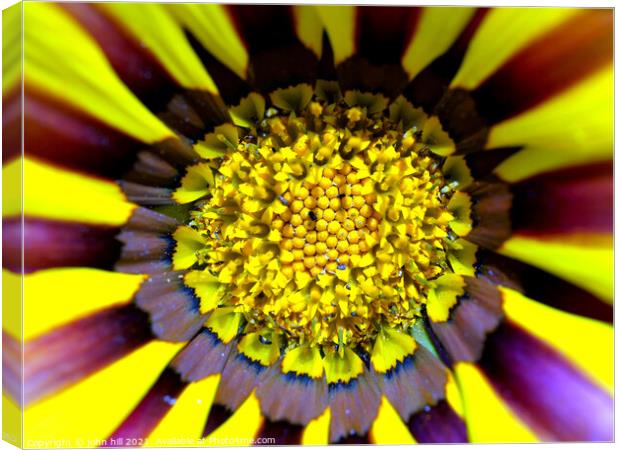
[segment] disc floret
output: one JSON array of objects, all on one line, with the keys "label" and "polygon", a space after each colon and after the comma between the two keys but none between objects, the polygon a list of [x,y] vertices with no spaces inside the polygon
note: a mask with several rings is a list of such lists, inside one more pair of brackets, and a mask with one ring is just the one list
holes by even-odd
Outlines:
[{"label": "disc floret", "polygon": [[199,261],[230,289],[226,302],[245,316],[248,330],[269,331],[285,338],[288,346],[308,344],[322,348],[345,345],[368,350],[383,327],[410,330],[427,298],[428,281],[438,277],[447,269],[445,241],[452,216],[446,209],[448,198],[442,192],[445,183],[437,157],[418,141],[419,132],[415,128],[407,129],[380,114],[369,114],[367,108],[347,105],[344,101],[330,103],[314,99],[303,109],[288,113],[272,108],[266,117],[240,137],[234,151],[223,156],[218,163],[210,196],[194,214],[194,223],[208,244],[199,253]]}]

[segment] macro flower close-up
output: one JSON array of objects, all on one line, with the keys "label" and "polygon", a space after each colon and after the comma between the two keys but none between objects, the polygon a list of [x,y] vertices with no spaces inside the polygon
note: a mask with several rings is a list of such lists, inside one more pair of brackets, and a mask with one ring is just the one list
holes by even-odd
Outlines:
[{"label": "macro flower close-up", "polygon": [[3,11],[3,381],[4,439],[29,448],[287,444],[378,444],[569,441],[613,441],[613,9],[555,8],[25,2]]}]

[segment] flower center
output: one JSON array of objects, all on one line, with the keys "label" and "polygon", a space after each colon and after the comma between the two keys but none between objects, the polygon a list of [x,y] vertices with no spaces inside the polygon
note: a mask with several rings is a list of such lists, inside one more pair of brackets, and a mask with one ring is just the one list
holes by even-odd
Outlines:
[{"label": "flower center", "polygon": [[383,326],[407,330],[412,326],[426,301],[429,280],[435,279],[447,269],[445,241],[452,216],[446,209],[449,198],[443,194],[445,183],[438,158],[417,141],[418,129],[406,129],[381,114],[368,114],[368,108],[347,105],[344,101],[329,103],[314,99],[299,111],[287,113],[275,107],[267,111],[266,118],[239,139],[234,151],[221,158],[209,197],[193,215],[194,223],[208,244],[199,251],[199,261],[230,288],[226,304],[245,316],[249,330],[272,333],[284,338],[288,345],[351,346],[369,350]]}]

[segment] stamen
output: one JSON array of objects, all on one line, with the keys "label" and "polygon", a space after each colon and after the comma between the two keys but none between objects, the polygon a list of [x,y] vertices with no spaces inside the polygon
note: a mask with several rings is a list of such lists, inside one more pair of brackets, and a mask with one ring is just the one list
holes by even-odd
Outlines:
[{"label": "stamen", "polygon": [[328,104],[312,101],[306,109],[290,115],[271,107],[265,119],[241,138],[235,150],[222,159],[208,199],[194,214],[196,228],[209,243],[197,258],[224,283],[229,284],[230,296],[227,304],[246,316],[248,330],[270,330],[283,336],[289,345],[354,346],[369,351],[382,326],[409,330],[419,315],[431,280],[440,276],[447,267],[445,250],[452,235],[448,225],[453,218],[446,210],[452,188],[442,177],[440,160],[415,140],[420,137],[416,130],[402,130],[402,122],[394,123],[380,114],[369,115],[364,107],[349,107],[344,103]]}]

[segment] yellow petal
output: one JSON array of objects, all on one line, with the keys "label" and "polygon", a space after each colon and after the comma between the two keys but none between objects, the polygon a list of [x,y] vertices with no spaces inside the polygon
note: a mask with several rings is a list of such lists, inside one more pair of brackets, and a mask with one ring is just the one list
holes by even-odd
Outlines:
[{"label": "yellow petal", "polygon": [[3,393],[2,396],[2,421],[3,439],[11,444],[21,448],[23,444],[22,438],[23,434],[22,419],[22,411],[17,403]]},{"label": "yellow petal", "polygon": [[500,253],[547,271],[588,291],[611,303],[613,299],[613,247],[611,235],[586,235],[561,235],[541,238],[529,237],[515,235],[505,242],[499,250]]},{"label": "yellow petal", "polygon": [[516,153],[501,163],[493,172],[501,178],[510,182],[515,182],[545,171],[586,163],[611,160],[613,155],[614,116],[613,111],[613,68],[609,66],[584,80],[568,90],[536,107],[491,128],[486,148],[496,148],[510,146],[524,146],[524,149]]},{"label": "yellow petal", "polygon": [[411,80],[435,59],[449,49],[458,36],[469,22],[475,12],[475,8],[461,7],[456,8],[444,7],[425,7],[421,14],[413,37],[402,58],[402,64]]},{"label": "yellow petal", "polygon": [[243,402],[230,418],[208,436],[204,441],[204,445],[211,446],[232,446],[247,445],[251,443],[262,426],[263,420],[260,410],[259,402],[254,391],[248,398]]},{"label": "yellow petal", "polygon": [[302,445],[327,445],[329,442],[329,429],[331,417],[331,412],[329,406],[321,415],[309,423],[304,430],[301,441]]},{"label": "yellow petal", "polygon": [[334,63],[337,65],[344,61],[354,53],[355,37],[355,6],[315,6],[328,35],[333,48],[334,58]]},{"label": "yellow petal", "polygon": [[310,5],[296,5],[292,7],[294,19],[294,23],[297,35],[302,43],[312,50],[319,59],[322,53],[322,47],[323,27],[315,7]]},{"label": "yellow petal", "polygon": [[461,66],[451,84],[452,88],[474,89],[513,55],[544,34],[550,29],[562,23],[580,10],[573,8],[495,8],[488,13],[471,41]]},{"label": "yellow petal", "polygon": [[24,3],[24,22],[28,24],[24,31],[24,51],[25,85],[37,88],[119,130],[144,142],[151,143],[174,137],[174,133],[147,109],[118,77],[95,41],[61,6],[51,3]]},{"label": "yellow petal", "polygon": [[2,84],[2,91],[5,95],[20,84],[22,72],[21,58],[22,50],[21,40],[22,24],[22,7],[20,3],[7,8],[2,11],[2,52],[3,60],[2,65],[3,69]]},{"label": "yellow petal", "polygon": [[469,440],[475,443],[485,442],[490,443],[510,443],[535,442],[537,438],[504,403],[477,367],[470,363],[459,362],[454,367],[454,373],[462,395]]},{"label": "yellow petal", "polygon": [[225,65],[242,78],[245,78],[249,58],[247,52],[232,20],[224,5],[208,4],[171,4],[165,6],[168,10],[178,21],[189,29],[206,49]]},{"label": "yellow petal", "polygon": [[97,6],[103,9],[112,17],[131,35],[150,51],[177,82],[182,86],[189,89],[198,89],[217,93],[217,88],[198,57],[190,45],[182,29],[168,12],[165,5],[152,3],[102,3]]},{"label": "yellow petal", "polygon": [[369,433],[371,438],[372,443],[381,445],[390,444],[395,444],[400,445],[417,443],[403,422],[397,412],[385,396],[382,396],[377,417],[373,423]]},{"label": "yellow petal", "polygon": [[24,276],[24,339],[28,340],[61,325],[110,306],[129,302],[147,276],[120,273],[88,268],[59,268],[38,271]]},{"label": "yellow petal", "polygon": [[20,216],[22,212],[22,179],[23,159],[19,157],[2,166],[2,217]]},{"label": "yellow petal", "polygon": [[500,288],[502,292],[504,301],[503,306],[507,317],[544,342],[549,344],[603,387],[613,394],[614,371],[613,354],[613,346],[614,338],[612,325],[599,321],[558,310],[530,299],[517,292],[507,288]]},{"label": "yellow petal", "polygon": [[41,446],[40,442],[62,442],[62,447],[96,447],[114,431],[139,402],[177,351],[181,345],[155,341],[144,346],[122,359],[73,386],[48,399],[27,408],[24,415],[24,441],[26,446],[31,447]]},{"label": "yellow petal", "polygon": [[[136,206],[128,201],[118,185],[112,182],[94,178],[25,158],[24,162],[24,200],[25,214],[29,216],[97,224],[118,226],[126,223]],[[10,163],[11,171],[19,169],[19,159]],[[10,209],[7,215],[14,215],[19,214],[19,210],[15,211]]]},{"label": "yellow petal", "polygon": [[161,447],[195,446],[199,444],[207,417],[212,404],[221,375],[217,374],[188,385],[176,400],[174,405],[147,438],[144,446]]},{"label": "yellow petal", "polygon": [[14,338],[18,340],[22,340],[22,275],[18,274],[2,269],[2,327],[3,331],[7,333]]}]

